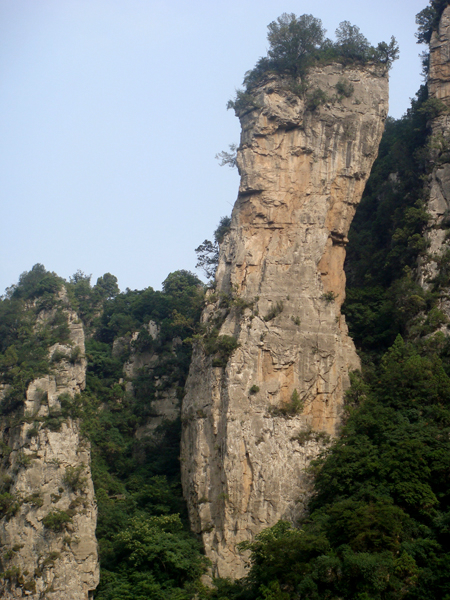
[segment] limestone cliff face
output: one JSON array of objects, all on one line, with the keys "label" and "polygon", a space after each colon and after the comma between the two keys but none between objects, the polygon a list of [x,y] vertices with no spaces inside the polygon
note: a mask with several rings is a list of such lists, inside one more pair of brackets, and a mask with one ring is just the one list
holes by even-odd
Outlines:
[{"label": "limestone cliff face", "polygon": [[[85,386],[86,365],[83,327],[76,314],[68,306],[63,310],[68,320],[71,344],[56,344],[49,349],[53,367],[50,374],[33,381],[28,386],[23,416],[17,415],[15,423],[1,418],[2,447],[4,458],[1,483],[11,496],[12,504],[0,523],[1,558],[4,578],[0,580],[0,596],[5,599],[27,597],[31,599],[62,600],[87,600],[98,583],[99,573],[95,532],[97,513],[90,470],[90,445],[81,435],[77,419],[61,418],[61,403],[83,390]],[[44,322],[52,317],[52,311],[42,311],[38,318]],[[62,292],[62,301],[67,300]]]},{"label": "limestone cliff face", "polygon": [[[311,102],[292,94],[277,76],[260,86],[255,94],[256,108],[240,115],[242,131],[238,162],[241,178],[239,195],[233,211],[231,229],[221,245],[216,287],[202,318],[205,330],[220,326],[219,341],[235,338],[239,345],[223,367],[218,353],[208,355],[207,339],[195,349],[182,408],[183,431],[181,456],[183,485],[193,529],[201,535],[216,576],[241,577],[245,571],[244,562],[234,546],[241,541],[253,539],[258,532],[282,519],[295,520],[304,510],[310,489],[309,474],[304,470],[323,447],[325,436],[336,434],[350,371],[360,365],[340,309],[345,293],[344,258],[348,230],[378,149],[388,108],[388,80],[386,74],[373,67],[347,68],[335,64],[314,69],[309,76],[309,97],[320,88],[331,100],[313,109]],[[336,100],[336,89],[344,86],[351,93]]]},{"label": "limestone cliff face", "polygon": [[[421,260],[419,267],[419,282],[423,287],[428,288],[433,278],[437,275],[439,268],[439,261],[443,254],[450,249],[448,234],[450,207],[450,156],[449,152],[450,144],[450,6],[444,10],[440,20],[438,30],[433,33],[430,43],[430,65],[428,81],[428,88],[429,98],[436,99],[442,103],[439,115],[431,121],[430,152],[430,156],[433,166],[426,185],[426,190],[429,194],[427,208],[430,218],[425,234],[429,247],[427,258]],[[450,318],[450,301],[447,293],[441,295],[439,308]]]}]

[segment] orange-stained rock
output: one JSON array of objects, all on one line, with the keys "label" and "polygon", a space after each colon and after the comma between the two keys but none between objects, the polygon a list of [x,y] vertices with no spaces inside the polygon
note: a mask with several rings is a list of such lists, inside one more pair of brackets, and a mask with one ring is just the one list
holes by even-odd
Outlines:
[{"label": "orange-stained rock", "polygon": [[[295,520],[304,510],[310,491],[310,477],[305,469],[323,447],[325,435],[335,436],[339,425],[345,390],[349,385],[349,372],[360,365],[340,309],[345,295],[344,257],[349,227],[378,150],[388,107],[388,75],[374,66],[345,68],[336,64],[313,69],[309,75],[310,91],[321,88],[331,100],[311,111],[306,101],[290,92],[286,83],[273,75],[253,93],[258,108],[239,114],[243,131],[237,159],[241,177],[239,193],[232,215],[231,230],[222,243],[216,278],[216,291],[201,317],[206,329],[220,326],[219,335],[234,336],[240,344],[223,367],[217,366],[219,356],[205,353],[206,339],[195,348],[182,409],[183,428],[181,460],[184,495],[187,499],[192,527],[202,538],[215,575],[239,577],[245,573],[244,558],[236,551],[236,543],[253,539],[258,532],[282,519]],[[336,84],[342,80],[354,87],[351,96],[337,99]],[[300,406],[294,415],[285,415],[288,404],[298,396]],[[230,309],[223,308],[228,296]]]}]

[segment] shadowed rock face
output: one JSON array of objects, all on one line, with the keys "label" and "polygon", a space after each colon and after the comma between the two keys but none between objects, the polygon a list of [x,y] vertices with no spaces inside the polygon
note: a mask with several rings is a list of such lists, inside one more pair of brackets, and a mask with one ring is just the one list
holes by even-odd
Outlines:
[{"label": "shadowed rock face", "polygon": [[[216,275],[217,291],[203,313],[203,323],[221,322],[220,335],[234,336],[240,344],[222,368],[200,345],[195,349],[182,410],[182,479],[193,529],[201,535],[215,575],[239,577],[245,573],[243,558],[235,549],[237,543],[250,539],[282,518],[294,520],[304,511],[311,483],[305,469],[323,447],[325,435],[336,435],[349,371],[360,365],[340,309],[346,291],[343,267],[348,230],[377,152],[388,107],[388,80],[386,74],[374,67],[347,68],[334,64],[312,70],[309,76],[310,91],[321,88],[329,97],[336,96],[336,84],[344,82],[352,95],[331,101],[312,110],[276,76],[260,86],[254,95],[258,108],[239,114],[243,131],[237,160],[241,176],[239,195],[233,211],[231,229],[223,241]],[[231,297],[231,310],[223,312],[223,297]]]},{"label": "shadowed rock face", "polygon": [[[67,306],[64,310],[68,320],[71,345],[56,344],[50,348],[50,357],[57,353],[62,357],[55,363],[51,373],[31,382],[27,390],[23,418],[18,417],[16,425],[11,427],[4,416],[0,421],[1,439],[10,447],[11,452],[2,472],[2,486],[8,478],[11,484],[9,491],[18,502],[17,511],[0,521],[0,544],[2,548],[2,566],[12,575],[0,580],[0,597],[5,600],[25,597],[35,600],[42,598],[49,600],[86,600],[99,583],[99,569],[95,533],[97,513],[90,467],[90,445],[80,432],[78,419],[66,418],[59,428],[50,426],[46,419],[60,410],[60,395],[66,394],[72,397],[85,388],[86,366],[83,326],[76,313]],[[57,512],[71,516],[71,522],[57,529],[45,526],[47,515]],[[45,322],[53,317],[52,311],[41,311],[38,320]],[[77,347],[79,356],[75,361],[70,360],[70,355]],[[0,391],[0,399],[7,390],[4,386]],[[66,295],[62,291],[60,300],[67,301]]]},{"label": "shadowed rock face", "polygon": [[[438,30],[434,32],[430,41],[430,65],[427,85],[430,98],[434,98],[442,102],[442,106],[447,107],[447,111],[443,110],[431,121],[430,152],[430,159],[434,165],[424,191],[430,193],[427,202],[427,211],[430,217],[425,236],[429,244],[428,255],[419,262],[419,283],[426,289],[438,272],[438,263],[443,254],[450,249],[448,234],[448,220],[450,212],[450,163],[448,159],[450,144],[450,6],[443,11],[439,25]],[[444,290],[439,302],[439,307],[450,319],[450,303],[448,292]]]}]

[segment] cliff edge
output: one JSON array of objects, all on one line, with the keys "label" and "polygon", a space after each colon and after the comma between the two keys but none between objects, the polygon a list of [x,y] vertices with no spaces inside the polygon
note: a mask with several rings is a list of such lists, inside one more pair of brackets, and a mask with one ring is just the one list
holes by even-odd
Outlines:
[{"label": "cliff edge", "polygon": [[210,294],[202,318],[204,334],[194,350],[182,411],[183,432],[181,458],[183,487],[193,530],[201,536],[215,576],[237,578],[245,573],[245,561],[235,548],[239,542],[250,540],[263,529],[284,518],[293,521],[303,513],[310,491],[310,477],[306,470],[312,459],[318,455],[329,437],[336,435],[350,372],[360,364],[340,309],[346,293],[343,267],[348,230],[377,153],[388,108],[388,79],[386,70],[374,65],[345,67],[333,64],[312,69],[308,77],[308,92],[300,97],[292,92],[288,83],[274,74],[253,91],[253,105],[240,112],[242,131],[237,161],[241,176],[238,198],[233,210],[231,228],[221,245],[215,292]]}]

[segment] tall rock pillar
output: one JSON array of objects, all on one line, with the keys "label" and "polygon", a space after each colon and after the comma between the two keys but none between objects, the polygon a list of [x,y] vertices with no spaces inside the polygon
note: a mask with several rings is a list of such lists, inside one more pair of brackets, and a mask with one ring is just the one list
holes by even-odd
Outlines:
[{"label": "tall rock pillar", "polygon": [[[0,491],[2,500],[0,516],[0,562],[3,571],[0,575],[0,599],[13,600],[25,597],[32,600],[89,600],[100,579],[96,536],[97,511],[90,466],[90,444],[81,433],[79,419],[63,415],[64,404],[69,405],[75,396],[84,390],[86,379],[85,339],[83,326],[76,313],[71,309],[66,292],[62,290],[59,294],[60,316],[67,320],[68,339],[49,347],[50,373],[32,381],[28,386],[23,408],[11,414],[2,414],[0,420],[0,447],[2,460],[0,467]],[[37,329],[55,321],[58,313],[56,308],[40,311],[33,327]],[[8,393],[8,384],[0,387],[0,402]]]},{"label": "tall rock pillar", "polygon": [[[430,63],[428,81],[428,90],[429,98],[435,100],[437,114],[430,122],[431,133],[429,142],[431,169],[425,189],[428,194],[427,209],[430,219],[425,232],[425,237],[429,245],[427,257],[421,259],[419,266],[419,283],[426,289],[432,284],[433,280],[438,274],[441,260],[450,249],[448,233],[450,210],[450,5],[443,10],[437,31],[433,32],[430,42]],[[440,295],[439,307],[450,320],[450,302],[448,289],[443,289]]]},{"label": "tall rock pillar", "polygon": [[306,468],[323,446],[325,438],[336,434],[350,371],[360,365],[340,308],[345,296],[344,261],[348,230],[377,152],[388,107],[388,76],[376,66],[344,68],[338,63],[311,70],[307,98],[295,96],[280,78],[273,76],[254,92],[255,107],[239,114],[243,131],[237,159],[241,177],[238,199],[233,210],[231,228],[221,246],[215,293],[210,296],[202,318],[205,334],[194,352],[182,412],[182,476],[192,527],[202,538],[216,576],[241,577],[245,571],[243,558],[235,547],[281,519],[294,520],[303,513],[310,489]]}]

